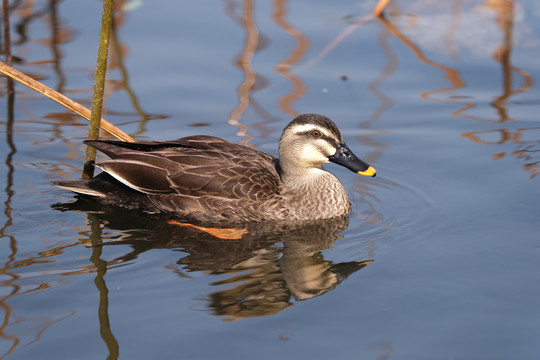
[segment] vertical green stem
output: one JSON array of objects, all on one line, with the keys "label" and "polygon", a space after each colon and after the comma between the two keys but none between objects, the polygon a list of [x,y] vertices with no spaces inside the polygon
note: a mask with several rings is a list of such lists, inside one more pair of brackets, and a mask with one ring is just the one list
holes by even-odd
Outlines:
[{"label": "vertical green stem", "polygon": [[[112,19],[113,0],[103,0],[103,6],[102,17],[99,43],[93,94],[92,107],[92,112],[90,122],[88,140],[94,140],[98,139],[100,126],[104,88],[107,67],[108,57],[109,38],[111,29]],[[92,178],[94,169],[93,164],[95,163],[96,151],[94,148],[88,146],[86,150],[85,162],[83,170],[83,179],[88,179]]]}]

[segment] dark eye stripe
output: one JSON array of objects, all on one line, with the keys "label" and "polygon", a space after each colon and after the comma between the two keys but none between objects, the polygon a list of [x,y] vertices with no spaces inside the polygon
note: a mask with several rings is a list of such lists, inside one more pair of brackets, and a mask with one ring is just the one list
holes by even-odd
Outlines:
[{"label": "dark eye stripe", "polygon": [[302,132],[296,133],[299,135],[305,136],[311,138],[313,138],[312,132],[315,130],[319,132],[322,136],[315,138],[318,140],[324,140],[330,144],[334,147],[337,148],[339,144],[333,137],[330,137],[326,135],[321,131],[320,130],[312,129],[313,130],[309,130]]}]

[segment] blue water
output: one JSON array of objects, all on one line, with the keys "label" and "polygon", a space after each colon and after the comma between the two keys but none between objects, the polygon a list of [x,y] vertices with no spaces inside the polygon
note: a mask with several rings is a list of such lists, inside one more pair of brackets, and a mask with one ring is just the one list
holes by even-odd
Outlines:
[{"label": "blue water", "polygon": [[[51,186],[51,181],[79,178],[83,164],[86,121],[20,84],[16,85],[12,122],[5,78],[0,83],[0,130],[5,141],[0,142],[0,359],[67,358],[88,359],[105,358],[272,359],[276,358],[449,359],[533,359],[539,356],[540,313],[539,188],[540,148],[540,5],[535,1],[458,2],[396,1],[388,8],[386,20],[361,21],[376,2],[224,1],[201,2],[131,1],[115,12],[117,23],[111,48],[104,117],[139,140],[163,140],[203,133],[250,145],[275,155],[281,130],[295,115],[306,112],[325,113],[337,122],[350,149],[377,168],[377,178],[361,177],[335,165],[326,166],[344,183],[354,207],[347,224],[334,224],[335,228],[286,232],[225,242],[194,231],[171,228],[157,218],[84,204],[83,208],[61,211],[53,205],[74,202],[74,194]],[[53,11],[48,1],[29,5],[15,4],[11,12],[12,51],[18,61],[13,66],[90,107],[101,10],[100,2],[59,2]]]}]

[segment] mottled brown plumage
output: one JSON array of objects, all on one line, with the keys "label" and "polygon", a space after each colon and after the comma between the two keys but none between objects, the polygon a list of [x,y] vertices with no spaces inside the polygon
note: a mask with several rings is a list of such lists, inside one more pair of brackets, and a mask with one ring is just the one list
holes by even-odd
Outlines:
[{"label": "mottled brown plumage", "polygon": [[182,219],[200,222],[223,223],[241,223],[271,220],[284,221],[312,220],[340,216],[350,212],[350,205],[345,190],[336,177],[322,168],[322,163],[332,161],[361,174],[374,176],[374,169],[356,157],[344,144],[338,129],[330,119],[320,115],[305,114],[296,118],[284,129],[279,146],[280,160],[265,153],[215,137],[202,135],[183,138],[174,141],[129,143],[116,141],[85,141],[87,145],[94,147],[112,158],[95,165],[104,171],[93,180],[67,181],[56,182],[57,186],[97,198],[104,203],[155,213],[166,213]]}]

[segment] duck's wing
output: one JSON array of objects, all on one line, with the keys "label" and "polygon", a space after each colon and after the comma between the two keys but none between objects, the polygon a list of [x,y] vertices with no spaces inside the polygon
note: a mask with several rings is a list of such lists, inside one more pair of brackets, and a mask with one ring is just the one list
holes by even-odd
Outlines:
[{"label": "duck's wing", "polygon": [[86,141],[86,143],[111,157],[111,160],[100,162],[96,166],[131,188],[149,195],[167,195],[176,194],[183,197],[188,196],[192,198],[219,198],[233,200],[263,200],[279,194],[280,180],[276,167],[276,159],[268,154],[218,138],[209,136],[194,136],[166,142],[148,142],[130,143],[114,141]]}]

